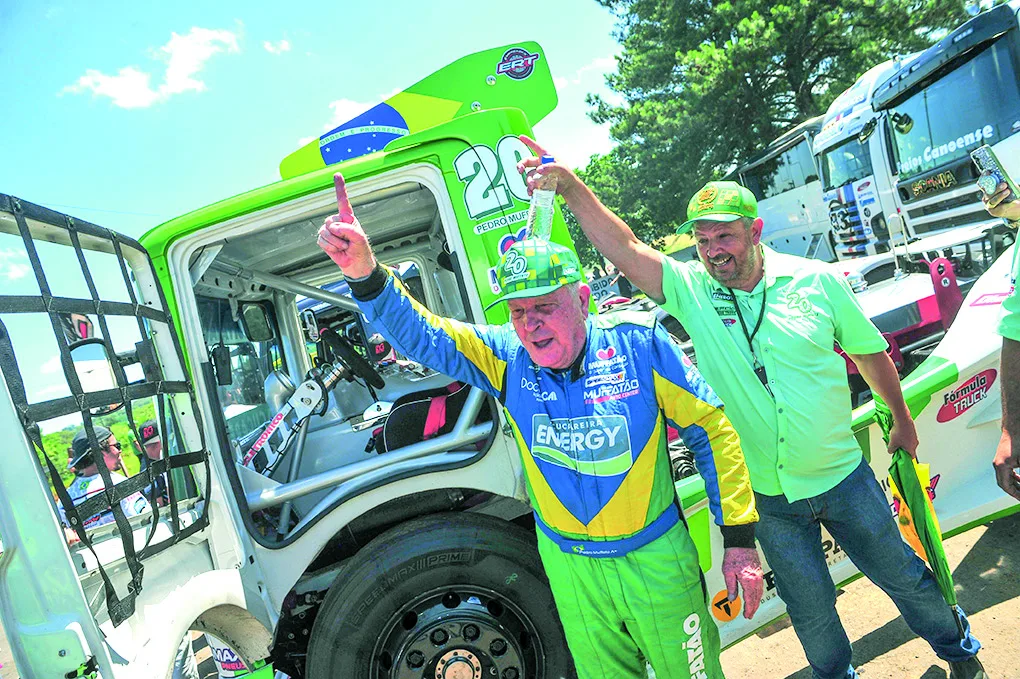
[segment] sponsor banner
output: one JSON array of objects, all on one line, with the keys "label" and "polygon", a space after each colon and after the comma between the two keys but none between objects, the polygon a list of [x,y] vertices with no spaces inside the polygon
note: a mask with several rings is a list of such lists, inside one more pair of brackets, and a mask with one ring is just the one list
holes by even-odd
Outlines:
[{"label": "sponsor banner", "polygon": [[996,379],[997,373],[996,369],[988,369],[979,373],[945,395],[943,404],[936,415],[937,422],[944,423],[952,420],[961,415],[978,403],[986,399],[990,390]]},{"label": "sponsor banner", "polygon": [[534,414],[533,419],[531,452],[537,458],[551,464],[594,476],[614,476],[625,473],[631,468],[633,462],[627,420],[621,415],[596,416],[552,419],[546,414]]},{"label": "sponsor banner", "polygon": [[620,295],[618,282],[619,274],[612,274],[593,280],[589,285],[596,304],[611,297]]},{"label": "sponsor banner", "polygon": [[738,595],[736,599],[731,602],[728,598],[728,592],[724,589],[717,593],[712,599],[710,608],[712,613],[715,618],[722,622],[729,622],[736,618],[741,609],[742,603],[741,597]]}]

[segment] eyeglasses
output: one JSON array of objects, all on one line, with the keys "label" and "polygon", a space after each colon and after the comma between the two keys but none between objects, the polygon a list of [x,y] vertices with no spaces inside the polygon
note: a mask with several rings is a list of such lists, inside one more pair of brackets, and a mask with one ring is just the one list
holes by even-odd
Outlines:
[{"label": "eyeglasses", "polygon": [[107,448],[112,448],[119,452],[122,450],[122,445],[118,442],[113,442],[115,443],[111,443],[107,444]]}]

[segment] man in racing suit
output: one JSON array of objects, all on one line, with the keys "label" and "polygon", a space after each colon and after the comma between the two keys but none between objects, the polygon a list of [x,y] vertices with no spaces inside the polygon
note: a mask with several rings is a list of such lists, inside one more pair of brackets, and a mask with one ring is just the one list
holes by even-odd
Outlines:
[{"label": "man in racing suit", "polygon": [[743,585],[748,619],[760,603],[762,573],[754,543],[755,505],[739,441],[716,398],[687,357],[650,315],[620,313],[588,318],[589,295],[575,254],[565,246],[529,239],[513,245],[501,258],[497,273],[504,300],[510,305],[511,323],[501,326],[472,325],[434,315],[411,297],[391,273],[377,264],[365,234],[352,213],[341,175],[336,175],[339,214],[327,218],[319,233],[319,246],[340,266],[363,313],[397,351],[487,392],[502,402],[522,456],[526,484],[536,519],[539,550],[578,673],[582,678],[645,677],[645,658],[660,679],[721,677],[718,630],[708,615],[697,553],[678,510],[666,448],[667,420],[675,424],[694,453],[726,549],[722,568],[732,600]]}]

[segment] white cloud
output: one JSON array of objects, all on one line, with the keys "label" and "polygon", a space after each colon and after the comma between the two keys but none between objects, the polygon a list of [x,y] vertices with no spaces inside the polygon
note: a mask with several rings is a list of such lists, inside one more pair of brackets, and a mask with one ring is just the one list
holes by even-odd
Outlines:
[{"label": "white cloud", "polygon": [[585,167],[591,155],[608,153],[615,144],[611,138],[609,124],[597,125],[588,118],[588,106],[585,100],[587,93],[595,93],[614,103],[620,98],[606,87],[604,74],[615,71],[617,62],[613,56],[597,57],[571,74],[553,77],[559,99],[558,107],[535,126],[535,132],[539,141],[555,154],[558,159],[574,167]]},{"label": "white cloud", "polygon": [[159,99],[159,93],[150,88],[150,75],[142,72],[133,67],[126,67],[121,69],[117,75],[113,76],[107,75],[90,68],[74,85],[66,87],[64,91],[80,93],[90,89],[94,95],[111,97],[114,105],[123,108],[142,108],[150,106]]},{"label": "white cloud", "polygon": [[54,374],[61,370],[61,365],[59,356],[55,356],[41,364],[39,370],[41,374]]},{"label": "white cloud", "polygon": [[589,74],[601,76],[597,82],[600,84],[604,81],[600,78],[607,73],[615,70],[617,62],[615,57],[600,57],[593,60],[593,61],[579,68],[572,77],[554,76],[554,81],[557,91],[561,91],[569,86],[574,86],[582,84],[582,82]]},{"label": "white cloud", "polygon": [[[387,92],[379,95],[377,101],[370,103],[361,102],[347,99],[341,99],[330,102],[328,106],[332,111],[329,121],[322,126],[323,132],[328,132],[365,112],[404,90],[402,87],[397,87]],[[314,139],[318,139],[318,136],[301,137],[298,141],[298,146],[302,147]]]},{"label": "white cloud", "polygon": [[268,52],[272,54],[277,55],[290,51],[291,47],[290,41],[286,39],[282,39],[276,43],[268,41],[263,41],[263,48]]},{"label": "white cloud", "polygon": [[[346,99],[339,99],[329,103],[328,106],[332,111],[329,121],[322,126],[323,132],[327,132],[363,113],[367,111],[376,104],[371,103],[367,103]],[[318,136],[311,136],[307,137],[302,137],[298,142],[299,147],[302,147],[314,139],[318,139]]]},{"label": "white cloud", "polygon": [[96,69],[90,69],[73,84],[64,88],[63,92],[82,93],[90,90],[95,96],[108,96],[114,104],[122,108],[144,108],[168,99],[174,95],[189,91],[203,92],[207,87],[203,81],[195,77],[211,57],[220,52],[235,53],[240,51],[236,34],[227,30],[217,30],[193,27],[187,35],[172,33],[170,41],[164,45],[151,51],[152,58],[167,63],[162,82],[156,89],[151,86],[152,75],[133,66],[122,67],[116,75],[108,75]]},{"label": "white cloud", "polygon": [[32,270],[27,255],[22,251],[14,249],[0,249],[0,279],[5,279],[11,281],[20,279],[28,275]]},{"label": "white cloud", "polygon": [[340,99],[329,103],[328,106],[332,111],[331,120],[323,126],[323,131],[328,131],[340,125],[369,110],[374,104],[370,103],[366,103],[345,99]]}]

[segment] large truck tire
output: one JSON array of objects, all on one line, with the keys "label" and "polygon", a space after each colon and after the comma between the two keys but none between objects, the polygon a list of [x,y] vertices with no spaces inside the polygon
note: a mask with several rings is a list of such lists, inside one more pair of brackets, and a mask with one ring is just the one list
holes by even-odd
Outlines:
[{"label": "large truck tire", "polygon": [[573,679],[576,675],[537,550],[534,535],[516,525],[484,515],[448,512],[410,521],[377,537],[346,564],[325,597],[312,628],[306,664],[306,679],[460,679]]}]

